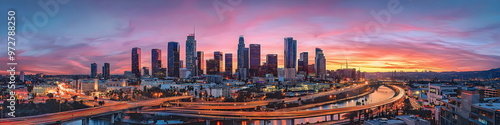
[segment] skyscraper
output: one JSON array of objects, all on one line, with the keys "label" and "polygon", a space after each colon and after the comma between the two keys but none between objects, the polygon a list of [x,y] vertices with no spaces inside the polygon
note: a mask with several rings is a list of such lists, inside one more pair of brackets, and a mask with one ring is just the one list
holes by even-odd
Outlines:
[{"label": "skyscraper", "polygon": [[215,75],[219,73],[218,70],[219,72],[219,67],[216,60],[214,59],[208,59],[210,60],[206,60],[206,69],[207,75]]},{"label": "skyscraper", "polygon": [[278,67],[278,55],[276,54],[267,54],[266,58],[266,62],[268,69],[269,72],[267,73],[274,74],[272,75],[276,76],[278,75],[277,71]]},{"label": "skyscraper", "polygon": [[308,52],[302,52],[301,54],[300,52],[300,57],[299,62],[302,62],[298,64],[298,71],[301,71],[305,73],[306,74],[307,74],[308,68]]},{"label": "skyscraper", "polygon": [[190,72],[191,76],[195,76],[197,75],[196,58],[196,45],[195,34],[193,33],[194,34],[190,34],[187,36],[186,45],[186,59],[185,61],[188,72]]},{"label": "skyscraper", "polygon": [[250,70],[249,70],[251,78],[252,77],[256,77],[258,75],[258,71],[261,61],[261,49],[260,44],[251,44],[249,45],[250,53]]},{"label": "skyscraper", "polygon": [[102,68],[102,74],[104,79],[110,79],[110,63],[104,63],[104,66]]},{"label": "skyscraper", "polygon": [[136,47],[132,49],[131,58],[132,56],[132,61],[131,65],[132,73],[136,74],[135,75],[135,77],[140,78],[141,76],[140,68],[141,64],[141,49],[137,47]]},{"label": "skyscraper", "polygon": [[284,48],[285,62],[285,68],[296,68],[297,54],[297,41],[295,40],[291,37],[286,37],[285,39],[284,37],[285,50]]},{"label": "skyscraper", "polygon": [[143,76],[149,76],[150,75],[149,72],[149,68],[147,67],[143,67]]},{"label": "skyscraper", "polygon": [[204,70],[205,64],[204,66],[205,62],[204,57],[204,52],[202,51],[197,51],[197,65],[198,71],[197,69],[198,73],[196,74],[200,75],[204,74]]},{"label": "skyscraper", "polygon": [[233,66],[232,62],[233,60],[232,53],[226,53],[225,56],[225,72],[229,73],[227,74],[232,74]]},{"label": "skyscraper", "polygon": [[238,48],[237,53],[237,64],[238,62],[237,66],[238,70],[240,68],[244,68],[244,47],[245,49],[244,37],[241,35],[239,38]]},{"label": "skyscraper", "polygon": [[295,40],[291,37],[288,37],[284,38],[284,55],[285,61],[284,59],[285,67],[285,78],[294,79],[295,79],[296,72],[297,54],[297,41]]},{"label": "skyscraper", "polygon": [[97,76],[97,64],[95,63],[91,63],[91,70],[90,77],[92,78],[96,78]]},{"label": "skyscraper", "polygon": [[180,56],[180,48],[178,42],[177,42],[171,41],[173,42],[168,42],[168,55],[167,53],[168,64],[167,68],[168,72],[168,76],[171,77],[179,77],[180,67],[181,69]]},{"label": "skyscraper", "polygon": [[322,78],[320,79],[325,79],[326,73],[326,60],[322,50],[320,48],[316,48],[315,65],[316,73],[317,77]]},{"label": "skyscraper", "polygon": [[216,72],[219,73],[220,73],[223,68],[223,53],[219,51],[215,51],[214,54],[214,59],[216,62],[218,67]]},{"label": "skyscraper", "polygon": [[239,39],[237,54],[237,76],[239,80],[246,80],[248,72],[248,67],[249,66],[245,67],[245,61],[248,62],[248,60],[244,60],[248,58],[248,53],[245,57],[245,47],[244,38],[242,34],[241,36],[240,34]]},{"label": "skyscraper", "polygon": [[244,68],[248,69],[249,67],[249,48],[244,48],[243,51],[243,61],[244,59],[243,64],[243,68]]},{"label": "skyscraper", "polygon": [[242,67],[238,69],[239,79],[242,80],[247,80],[248,78],[249,61],[249,48],[243,48],[243,55],[242,59],[243,57]]},{"label": "skyscraper", "polygon": [[158,78],[162,76],[162,74],[163,74],[165,73],[161,73],[160,69],[162,68],[161,59],[161,50],[159,49],[152,49],[151,54],[151,61],[152,67],[151,65],[152,73],[154,75],[151,75],[155,78]]}]

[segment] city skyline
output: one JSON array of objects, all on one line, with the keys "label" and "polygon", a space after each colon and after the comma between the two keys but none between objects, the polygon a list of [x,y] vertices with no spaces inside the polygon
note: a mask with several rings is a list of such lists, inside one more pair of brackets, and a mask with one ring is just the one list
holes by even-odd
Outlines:
[{"label": "city skyline", "polygon": [[[211,59],[215,51],[237,54],[238,35],[245,35],[245,45],[261,44],[260,63],[265,62],[266,54],[278,54],[278,67],[284,67],[283,37],[293,37],[297,42],[297,53],[309,52],[308,63],[314,62],[315,48],[321,48],[326,58],[327,70],[339,69],[346,59],[349,65],[368,72],[431,70],[436,71],[473,71],[486,70],[500,67],[499,43],[500,39],[498,17],[493,14],[499,11],[495,3],[446,2],[424,1],[401,1],[402,11],[398,14],[391,15],[391,22],[381,29],[380,33],[369,42],[352,40],[356,37],[356,27],[363,27],[371,21],[377,22],[377,18],[370,14],[372,10],[376,13],[387,8],[385,2],[376,3],[342,2],[321,1],[312,3],[297,1],[244,1],[223,14],[221,19],[211,1],[194,2],[190,1],[166,1],[155,3],[138,3],[134,1],[121,2],[111,1],[71,1],[64,5],[61,5],[57,14],[49,18],[46,25],[38,28],[39,32],[30,38],[20,35],[17,52],[19,60],[19,68],[27,74],[43,73],[48,74],[88,74],[92,62],[99,64],[108,63],[112,65],[110,74],[121,74],[125,71],[130,71],[130,48],[137,47],[142,49],[139,69],[145,66],[151,67],[150,50],[155,48],[167,50],[167,41],[179,41],[181,59],[186,63],[186,34],[194,32],[192,27],[196,27],[196,51],[204,51],[205,60]],[[25,3],[21,2],[9,2],[7,6],[19,8],[21,26],[25,17],[30,21],[33,14],[43,10],[34,2]],[[87,16],[85,22],[69,19],[79,19],[78,11]],[[89,5],[97,9],[89,12],[83,12]],[[138,9],[129,9],[122,12],[120,8],[130,8],[136,5]],[[108,4],[121,3],[107,10]],[[149,12],[139,16],[147,19],[139,19],[136,15],[142,12]],[[237,67],[237,59],[233,59],[233,67]],[[172,7],[157,8],[155,4]],[[24,29],[20,26],[19,33],[23,35]],[[167,57],[163,56],[161,62],[165,62]],[[191,15],[180,15],[188,11]],[[106,10],[105,13],[98,13],[99,10]],[[428,10],[420,10],[425,5]],[[90,27],[100,27],[98,31]],[[163,63],[161,67],[167,67],[167,63]],[[1,71],[0,74],[5,75],[7,71]],[[70,25],[76,22],[80,25]],[[0,31],[3,37],[5,31]],[[167,55],[165,50],[161,55]],[[179,9],[173,5],[180,5]],[[475,7],[482,6],[482,10]],[[41,32],[50,30],[54,32]]]}]

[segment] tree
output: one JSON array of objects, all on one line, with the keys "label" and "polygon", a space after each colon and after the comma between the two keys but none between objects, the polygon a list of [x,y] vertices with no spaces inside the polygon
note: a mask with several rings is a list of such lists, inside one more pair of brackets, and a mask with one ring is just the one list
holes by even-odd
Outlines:
[{"label": "tree", "polygon": [[75,103],[78,96],[76,95],[75,95],[70,98],[72,98]]},{"label": "tree", "polygon": [[106,103],[103,101],[99,101],[99,105],[102,106]]},{"label": "tree", "polygon": [[356,117],[357,113],[356,111],[352,111],[352,112],[347,113],[342,117],[350,119],[350,124],[354,124],[354,118]]},{"label": "tree", "polygon": [[55,96],[51,93],[49,93],[46,95],[50,98],[48,99],[51,99]]}]

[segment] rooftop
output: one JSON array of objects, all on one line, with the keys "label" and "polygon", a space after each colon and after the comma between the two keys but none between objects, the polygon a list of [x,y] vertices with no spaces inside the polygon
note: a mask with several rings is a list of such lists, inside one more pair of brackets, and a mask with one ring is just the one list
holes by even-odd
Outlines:
[{"label": "rooftop", "polygon": [[400,116],[396,116],[397,119],[408,120],[415,122],[415,121],[419,121],[428,122],[428,121],[423,119],[419,117],[417,117],[413,115],[402,115]]},{"label": "rooftop", "polygon": [[497,103],[477,103],[473,105],[476,106],[488,109],[496,110],[500,110],[500,103],[496,102]]},{"label": "rooftop", "polygon": [[388,119],[382,120],[383,119],[385,118],[383,118],[381,119],[372,120],[368,120],[363,123],[366,125],[406,125],[404,121],[400,120],[386,120]]}]

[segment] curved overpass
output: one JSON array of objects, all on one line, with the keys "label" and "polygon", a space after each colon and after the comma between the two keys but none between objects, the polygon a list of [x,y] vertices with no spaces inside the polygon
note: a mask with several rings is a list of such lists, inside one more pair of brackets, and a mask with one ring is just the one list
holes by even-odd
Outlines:
[{"label": "curved overpass", "polygon": [[294,102],[298,100],[300,98],[303,100],[311,99],[319,97],[324,96],[335,94],[343,93],[345,92],[357,90],[367,86],[367,84],[359,84],[361,85],[356,85],[335,90],[308,95],[303,96],[299,97],[286,98],[282,99],[262,100],[262,101],[240,102],[171,102],[174,104],[188,105],[183,108],[179,108],[182,109],[197,109],[201,110],[220,109],[243,109],[254,108],[258,106],[262,106],[267,105],[271,102],[282,102],[280,101],[289,102]]},{"label": "curved overpass", "polygon": [[162,111],[171,113],[175,113],[175,115],[189,117],[205,118],[214,119],[223,119],[246,120],[263,120],[286,119],[307,118],[311,117],[324,116],[335,114],[348,113],[348,112],[357,111],[368,109],[375,108],[386,105],[392,104],[400,100],[404,97],[404,91],[401,87],[393,86],[392,87],[396,93],[395,96],[384,101],[379,102],[360,106],[349,107],[333,109],[324,110],[306,111],[285,111],[263,112],[257,112],[235,111],[220,111],[198,110],[173,109],[153,109],[147,111]]},{"label": "curved overpass", "polygon": [[117,104],[107,106],[95,107],[69,111],[54,113],[40,115],[23,117],[12,118],[0,119],[0,124],[15,125],[39,124],[50,124],[59,122],[79,120],[86,119],[86,118],[102,116],[107,115],[118,112],[122,112],[125,110],[142,107],[149,106],[154,106],[166,101],[176,100],[190,98],[193,96],[175,96],[173,97],[161,98],[136,102],[119,103]]}]

